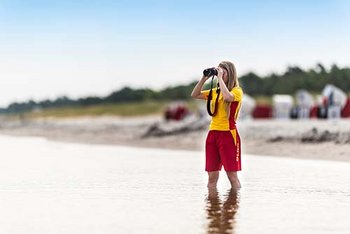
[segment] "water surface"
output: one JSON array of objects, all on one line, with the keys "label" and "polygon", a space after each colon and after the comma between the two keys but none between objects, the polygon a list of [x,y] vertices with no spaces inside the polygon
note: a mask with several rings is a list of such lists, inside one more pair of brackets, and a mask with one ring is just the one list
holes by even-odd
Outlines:
[{"label": "water surface", "polygon": [[243,171],[239,174],[243,187],[238,193],[230,190],[228,181],[223,172],[219,181],[218,190],[210,191],[206,189],[206,175],[203,170],[204,166],[203,152],[178,151],[62,143],[52,142],[39,138],[20,138],[0,136],[0,233],[180,233],[285,233],[349,233],[350,195],[350,164],[345,162],[319,161],[243,155]]}]

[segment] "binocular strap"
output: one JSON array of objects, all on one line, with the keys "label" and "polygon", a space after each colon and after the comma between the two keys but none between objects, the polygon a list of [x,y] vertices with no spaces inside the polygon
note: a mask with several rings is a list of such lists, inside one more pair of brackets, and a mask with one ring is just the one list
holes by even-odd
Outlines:
[{"label": "binocular strap", "polygon": [[212,91],[213,81],[214,76],[213,75],[211,83],[211,87],[209,93],[207,101],[207,111],[210,116],[215,116],[217,112],[217,107],[220,91],[219,86],[216,91],[217,93],[217,94],[216,98],[213,113],[211,110]]}]

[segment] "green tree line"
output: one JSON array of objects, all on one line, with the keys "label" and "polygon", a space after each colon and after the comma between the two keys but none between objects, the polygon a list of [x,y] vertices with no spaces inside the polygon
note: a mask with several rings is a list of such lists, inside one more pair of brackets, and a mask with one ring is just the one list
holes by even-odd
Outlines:
[{"label": "green tree line", "polygon": [[[280,74],[270,74],[262,77],[252,72],[246,74],[240,77],[239,80],[244,92],[252,96],[270,96],[274,94],[293,94],[300,89],[305,89],[313,93],[320,93],[326,84],[333,84],[348,93],[350,90],[350,68],[340,68],[334,64],[328,71],[322,64],[317,64],[314,68],[304,70],[299,67],[295,66],[288,67],[284,73]],[[73,106],[88,106],[100,104],[137,102],[141,101],[160,100],[166,101],[177,100],[187,100],[191,98],[190,94],[197,82],[198,81],[194,81],[186,85],[173,86],[157,91],[148,88],[142,89],[134,89],[129,87],[125,87],[110,94],[104,97],[88,97],[76,99],[75,100],[65,96],[59,97],[54,100],[45,100],[37,102],[30,100],[26,102],[19,102],[12,103],[5,108],[0,108],[0,113],[20,113],[40,109]],[[204,88],[209,88],[209,81]]]},{"label": "green tree line", "polygon": [[265,95],[268,96],[275,94],[293,94],[300,89],[305,89],[312,93],[320,93],[326,84],[332,84],[338,87],[348,93],[350,90],[350,68],[339,68],[338,66],[334,65],[327,71],[322,64],[317,64],[316,67],[308,70],[304,70],[296,66],[288,67],[283,74],[271,74],[264,77],[260,77],[252,72],[240,77],[240,83],[245,92],[253,96]]}]

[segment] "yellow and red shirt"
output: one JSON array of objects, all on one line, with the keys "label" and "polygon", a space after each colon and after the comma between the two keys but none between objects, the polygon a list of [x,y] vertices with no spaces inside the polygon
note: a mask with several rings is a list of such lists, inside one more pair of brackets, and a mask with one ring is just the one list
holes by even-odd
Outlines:
[{"label": "yellow and red shirt", "polygon": [[[232,134],[236,142],[236,122],[241,106],[242,101],[243,93],[242,89],[239,87],[234,87],[230,92],[233,94],[234,98],[233,102],[231,102],[230,109],[230,114],[229,118],[227,118],[227,114],[225,109],[224,106],[224,100],[221,92],[220,91],[217,108],[217,112],[215,116],[212,116],[212,119],[208,130],[231,131]],[[217,98],[216,88],[214,88],[212,92],[212,96],[211,105],[213,111],[213,109],[215,104],[216,96]],[[210,90],[204,90],[200,92],[204,94],[205,94],[207,100],[209,93]]]}]

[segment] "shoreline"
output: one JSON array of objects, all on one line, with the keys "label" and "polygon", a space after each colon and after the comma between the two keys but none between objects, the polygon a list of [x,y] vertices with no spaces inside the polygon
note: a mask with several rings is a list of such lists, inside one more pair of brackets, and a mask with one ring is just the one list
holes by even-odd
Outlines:
[{"label": "shoreline", "polygon": [[[125,118],[104,116],[106,117],[85,117],[61,119],[10,120],[1,120],[0,129],[0,134],[14,136],[36,136],[43,137],[49,140],[64,142],[70,142],[90,144],[115,145],[134,147],[158,148],[165,149],[179,150],[202,151],[204,154],[204,147],[207,130],[206,128],[194,131],[190,131],[171,135],[142,137],[153,124],[162,122],[161,116],[154,116]],[[242,140],[242,154],[247,154],[308,159],[332,160],[350,162],[350,120],[345,119],[334,122],[325,120],[321,121],[317,120],[301,120],[297,121],[285,120],[244,120],[239,122],[237,126]]]}]

